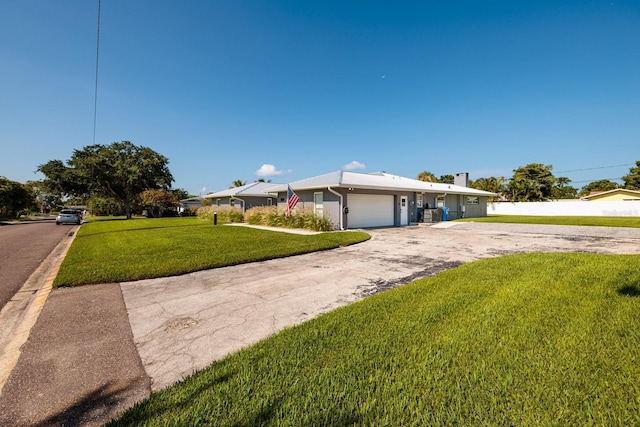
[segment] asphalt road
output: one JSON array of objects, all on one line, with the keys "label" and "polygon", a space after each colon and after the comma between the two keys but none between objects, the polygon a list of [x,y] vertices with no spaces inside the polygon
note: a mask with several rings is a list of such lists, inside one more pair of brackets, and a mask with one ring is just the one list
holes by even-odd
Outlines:
[{"label": "asphalt road", "polygon": [[62,225],[56,226],[53,215],[50,219],[7,225],[0,225],[0,310],[5,306],[40,264],[63,238],[74,227],[70,225]]}]

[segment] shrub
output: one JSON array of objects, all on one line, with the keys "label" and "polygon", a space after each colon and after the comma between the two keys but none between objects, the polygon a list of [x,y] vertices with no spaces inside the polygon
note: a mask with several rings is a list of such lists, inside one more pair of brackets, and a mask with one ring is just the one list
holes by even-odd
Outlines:
[{"label": "shrub", "polygon": [[217,221],[219,224],[230,223],[238,223],[244,221],[244,216],[241,210],[237,208],[230,208],[226,206],[206,206],[198,209],[197,214],[198,218],[209,221],[213,221],[214,213],[217,212]]},{"label": "shrub", "polygon": [[300,228],[318,231],[333,231],[333,225],[329,217],[325,216],[317,216],[312,208],[298,208],[293,211],[289,218],[285,218],[285,209],[274,207],[254,207],[249,209],[245,213],[245,221],[250,224],[255,225],[295,228]]}]

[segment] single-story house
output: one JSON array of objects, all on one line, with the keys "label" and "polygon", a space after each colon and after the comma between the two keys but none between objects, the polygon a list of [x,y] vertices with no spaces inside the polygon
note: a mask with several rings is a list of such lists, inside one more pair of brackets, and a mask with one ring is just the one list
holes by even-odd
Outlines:
[{"label": "single-story house", "polygon": [[591,201],[640,201],[640,190],[631,190],[627,189],[617,188],[609,191],[593,192],[586,196],[581,199]]},{"label": "single-story house", "polygon": [[[335,229],[345,229],[392,226],[402,226],[418,222],[430,222],[433,215],[446,211],[447,219],[455,219],[463,217],[481,217],[487,215],[487,198],[496,194],[459,185],[427,182],[381,172],[367,174],[347,171],[338,171],[293,182],[288,184],[301,200],[297,206],[312,207],[317,214],[328,216],[333,221]],[[269,189],[269,193],[277,193],[278,203],[286,204],[287,184],[280,184]]]},{"label": "single-story house", "polygon": [[211,199],[213,206],[240,207],[244,213],[244,211],[253,207],[260,206],[274,206],[277,202],[277,198],[275,194],[270,194],[269,189],[280,184],[261,182],[254,182],[238,187],[234,187],[224,190],[208,194],[203,197],[206,199]]},{"label": "single-story house", "polygon": [[187,210],[191,208],[199,208],[203,207],[203,197],[191,197],[193,198],[189,198],[180,200],[180,206],[183,210]]}]

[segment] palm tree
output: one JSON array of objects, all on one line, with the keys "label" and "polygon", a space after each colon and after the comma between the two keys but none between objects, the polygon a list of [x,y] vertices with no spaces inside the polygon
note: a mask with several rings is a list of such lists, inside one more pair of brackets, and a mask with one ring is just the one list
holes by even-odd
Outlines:
[{"label": "palm tree", "polygon": [[[470,186],[473,188],[491,192],[498,194],[497,199],[499,199],[504,195],[505,189],[505,179],[502,177],[490,177],[488,178],[479,178],[471,183]],[[494,201],[494,197],[489,197],[488,200],[490,203]]]},{"label": "palm tree", "polygon": [[234,184],[229,188],[240,187],[246,185],[246,181],[243,181],[239,179],[238,180],[234,180],[232,184]]},{"label": "palm tree", "polygon": [[428,182],[437,182],[437,177],[432,173],[427,171],[423,171],[418,174],[417,179],[418,180]]}]

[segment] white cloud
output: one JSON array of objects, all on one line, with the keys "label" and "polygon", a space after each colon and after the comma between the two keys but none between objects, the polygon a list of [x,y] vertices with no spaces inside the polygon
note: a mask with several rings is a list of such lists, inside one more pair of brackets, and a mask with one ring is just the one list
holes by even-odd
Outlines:
[{"label": "white cloud", "polygon": [[256,175],[261,177],[278,176],[282,175],[286,172],[282,170],[277,170],[275,166],[271,164],[263,164],[260,168],[260,169],[255,172]]},{"label": "white cloud", "polygon": [[358,161],[355,161],[355,160],[351,162],[350,163],[343,166],[343,170],[348,170],[346,171],[360,169],[365,169],[366,167],[366,165]]}]

